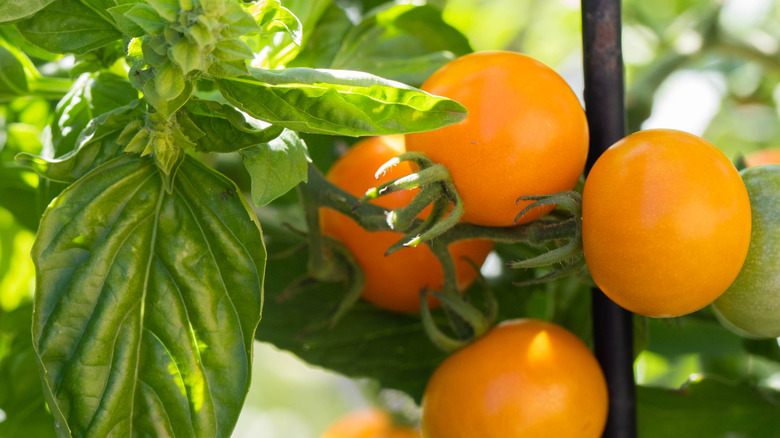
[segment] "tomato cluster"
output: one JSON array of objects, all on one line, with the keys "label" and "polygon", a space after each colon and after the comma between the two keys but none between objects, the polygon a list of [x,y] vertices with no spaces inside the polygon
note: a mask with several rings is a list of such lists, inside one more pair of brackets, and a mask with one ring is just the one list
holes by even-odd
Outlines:
[{"label": "tomato cluster", "polygon": [[[733,330],[753,336],[779,336],[780,277],[755,274],[777,269],[778,219],[780,167],[746,172],[747,189],[737,169],[715,146],[694,135],[672,130],[647,130],[630,135],[610,147],[597,161],[586,179],[582,195],[581,235],[584,258],[593,280],[614,302],[633,312],[650,317],[671,317],[691,313],[713,302],[720,318]],[[466,55],[447,64],[424,83],[423,90],[460,101],[470,112],[462,122],[433,131],[405,135],[403,139],[377,138],[360,142],[334,166],[327,178],[357,197],[378,184],[413,172],[404,162],[377,181],[371,172],[405,150],[423,152],[433,161],[445,165],[463,202],[463,221],[487,227],[521,227],[548,213],[554,205],[533,208],[518,218],[518,213],[530,203],[517,198],[529,195],[548,195],[573,189],[583,172],[588,149],[588,124],[578,99],[560,76],[536,60],[516,53],[492,52]],[[607,413],[607,389],[599,365],[584,343],[560,326],[532,319],[504,322],[446,360],[429,381],[423,403],[423,434],[429,438],[534,436],[597,437],[602,433]],[[345,243],[367,274],[364,298],[382,307],[400,311],[416,311],[420,288],[442,286],[442,272],[432,254],[423,246],[383,257],[383,252],[401,236],[390,232],[368,233],[337,212],[322,210],[323,231]],[[449,248],[455,259],[469,258],[479,265],[491,247],[486,241],[459,241]],[[376,202],[389,210],[407,205],[416,191],[397,192]],[[459,263],[457,273],[460,290],[472,282],[478,273],[465,263]],[[751,212],[751,202],[773,206]],[[759,320],[752,320],[756,308],[761,309]]]}]

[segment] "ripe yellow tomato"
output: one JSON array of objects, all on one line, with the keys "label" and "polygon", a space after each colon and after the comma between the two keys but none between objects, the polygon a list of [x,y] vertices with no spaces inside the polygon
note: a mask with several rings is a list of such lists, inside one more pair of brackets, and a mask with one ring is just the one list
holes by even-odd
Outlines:
[{"label": "ripe yellow tomato", "polygon": [[[542,195],[573,189],[584,168],[589,142],[587,121],[580,102],[565,81],[554,71],[537,60],[518,53],[506,52],[483,52],[466,55],[452,61],[433,74],[421,87],[424,91],[456,100],[468,109],[469,115],[459,123],[432,131],[406,135],[407,149],[424,153],[435,162],[444,164],[449,170],[464,206],[463,221],[490,226],[511,226],[517,214],[531,202],[516,203],[517,198],[528,195]],[[550,211],[549,207],[532,209],[517,222],[529,222]]]},{"label": "ripe yellow tomato", "polygon": [[609,298],[630,311],[651,317],[673,317],[693,312],[709,304],[724,292],[735,279],[746,257],[751,236],[751,210],[746,188],[733,164],[715,146],[696,136],[675,130],[647,130],[630,135],[610,147],[597,161],[587,177],[584,189],[582,219],[584,256],[593,279]]},{"label": "ripe yellow tomato", "polygon": [[[388,248],[402,238],[402,234],[390,231],[368,232],[345,215],[330,209],[320,209],[321,228],[324,234],[334,237],[347,247],[365,273],[365,283],[362,293],[363,298],[381,308],[402,312],[415,312],[420,310],[419,292],[424,288],[440,290],[443,284],[443,271],[438,260],[426,245],[401,249],[387,256],[384,255]],[[405,175],[412,173],[411,164],[403,162],[394,167],[378,180],[374,176],[375,171],[384,163],[404,152],[403,136],[370,137],[357,143],[333,165],[327,175],[328,180],[353,195],[360,197],[370,188]],[[492,241],[478,240],[467,240],[452,243],[450,250],[456,265],[458,288],[464,291],[477,277],[478,273],[466,259],[470,259],[479,267],[493,247]],[[388,209],[400,208],[408,204],[419,190],[415,189],[396,192],[371,201]],[[429,297],[429,304],[436,306],[439,302]]]},{"label": "ripe yellow tomato", "polygon": [[352,412],[342,417],[330,426],[319,438],[421,438],[420,432],[412,428],[403,426],[394,425],[390,416],[383,410],[376,408],[367,408]]},{"label": "ripe yellow tomato", "polygon": [[596,438],[601,436],[606,422],[608,407],[608,397],[605,379],[597,360],[582,341],[564,328],[548,322],[527,319],[507,321],[495,327],[483,337],[446,359],[435,372],[429,382],[424,393],[422,424],[424,438]]}]

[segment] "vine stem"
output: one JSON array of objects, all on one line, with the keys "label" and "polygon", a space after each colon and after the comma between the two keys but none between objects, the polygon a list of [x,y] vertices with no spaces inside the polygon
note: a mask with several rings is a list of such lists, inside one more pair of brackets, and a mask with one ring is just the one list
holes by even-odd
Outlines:
[{"label": "vine stem", "polygon": [[[621,0],[582,0],[583,58],[584,65],[586,113],[590,128],[590,151],[587,162],[587,170],[591,168],[599,156],[612,144],[625,136],[625,103],[621,38]],[[601,365],[607,382],[609,401],[609,412],[603,438],[631,438],[637,436],[635,382],[633,371],[633,325],[632,314],[611,301],[597,288],[592,288],[592,311],[595,354]]]}]

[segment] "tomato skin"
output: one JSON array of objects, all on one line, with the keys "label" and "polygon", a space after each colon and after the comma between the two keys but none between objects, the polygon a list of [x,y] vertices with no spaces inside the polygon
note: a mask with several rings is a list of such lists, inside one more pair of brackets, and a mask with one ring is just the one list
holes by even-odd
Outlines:
[{"label": "tomato skin", "polygon": [[742,176],[750,196],[752,212],[752,232],[751,241],[746,260],[739,274],[728,290],[713,303],[713,308],[720,321],[728,328],[741,336],[760,338],[769,338],[780,337],[780,250],[780,172],[780,165],[766,165],[742,170]]},{"label": "tomato skin", "polygon": [[[443,271],[438,260],[426,245],[402,249],[387,256],[384,255],[387,249],[402,238],[403,234],[390,231],[370,232],[365,230],[345,215],[330,209],[322,208],[319,213],[322,232],[340,241],[348,248],[364,272],[366,281],[362,293],[363,298],[381,308],[401,312],[417,312],[420,308],[419,292],[426,287],[439,291],[443,283]],[[353,195],[360,198],[369,188],[413,172],[410,163],[403,162],[392,168],[377,181],[373,174],[382,164],[404,152],[403,136],[389,136],[368,138],[357,143],[333,165],[327,175],[328,180]],[[478,273],[463,257],[470,259],[479,267],[493,247],[492,241],[480,240],[457,241],[449,247],[455,263],[459,290],[465,290],[477,277]],[[412,200],[418,189],[396,192],[371,201],[388,209],[401,208]],[[429,296],[429,304],[434,307],[438,305],[438,301]]]},{"label": "tomato skin", "polygon": [[536,438],[600,438],[606,422],[608,401],[606,382],[598,362],[584,343],[564,328],[544,321],[525,319],[504,322],[470,345],[452,355],[441,364],[429,381],[423,398],[422,435],[427,438],[508,438],[513,437]]},{"label": "tomato skin", "polygon": [[328,428],[319,438],[421,438],[421,434],[413,428],[394,425],[389,414],[378,408],[366,408],[351,412],[339,419]]},{"label": "tomato skin", "polygon": [[745,259],[750,241],[751,225],[750,204],[745,186],[732,163],[716,147],[696,136],[675,130],[647,130],[630,135],[610,147],[597,161],[586,179],[583,195],[583,246],[586,263],[594,280],[606,295],[619,305],[633,312],[652,317],[673,317],[693,312],[709,304],[725,291],[736,277]]},{"label": "tomato skin", "polygon": [[[513,52],[481,52],[463,56],[448,63],[432,75],[422,86],[423,90],[458,101],[469,110],[469,115],[461,122],[437,130],[406,135],[407,149],[424,153],[435,162],[444,164],[449,170],[465,207],[463,221],[487,226],[512,226],[516,215],[531,202],[515,202],[520,196],[548,194],[573,189],[582,173],[588,150],[588,124],[580,102],[564,80],[553,70],[530,57]],[[529,222],[549,212],[549,207],[532,209],[516,223]]]}]

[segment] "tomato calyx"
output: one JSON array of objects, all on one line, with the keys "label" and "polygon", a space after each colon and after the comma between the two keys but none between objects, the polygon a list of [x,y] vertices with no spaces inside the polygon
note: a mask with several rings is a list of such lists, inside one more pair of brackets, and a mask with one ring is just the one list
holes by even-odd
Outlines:
[{"label": "tomato calyx", "polygon": [[549,195],[533,196],[523,196],[517,201],[535,201],[522,210],[518,215],[518,219],[531,209],[547,205],[553,205],[557,208],[556,212],[567,211],[570,217],[560,220],[547,221],[542,220],[532,223],[529,233],[529,241],[541,244],[551,241],[567,242],[562,245],[532,258],[507,263],[508,267],[515,269],[526,269],[560,265],[544,276],[520,282],[514,282],[515,286],[524,286],[549,281],[585,270],[585,262],[582,250],[582,195],[575,191],[567,191]]},{"label": "tomato calyx", "polygon": [[[407,233],[401,241],[389,248],[388,254],[407,246],[413,247],[429,241],[453,228],[460,220],[463,215],[463,203],[455,187],[448,169],[444,165],[435,163],[424,154],[419,152],[407,152],[384,163],[377,171],[375,175],[377,179],[395,165],[405,161],[413,162],[420,170],[372,188],[363,195],[353,207],[354,210],[369,201],[394,192],[416,188],[421,190],[407,206],[390,211],[385,219],[391,230]],[[428,205],[432,205],[433,210],[422,222],[416,222],[417,217]]]},{"label": "tomato calyx", "polygon": [[[424,330],[431,341],[443,351],[454,352],[468,345],[489,331],[496,321],[498,310],[498,302],[490,289],[482,277],[479,277],[480,288],[483,292],[485,304],[487,311],[483,311],[471,303],[463,295],[444,292],[439,292],[426,289],[420,294],[421,304],[421,318]],[[440,301],[450,327],[454,335],[447,334],[438,326],[428,305],[427,294],[434,296]]]}]

